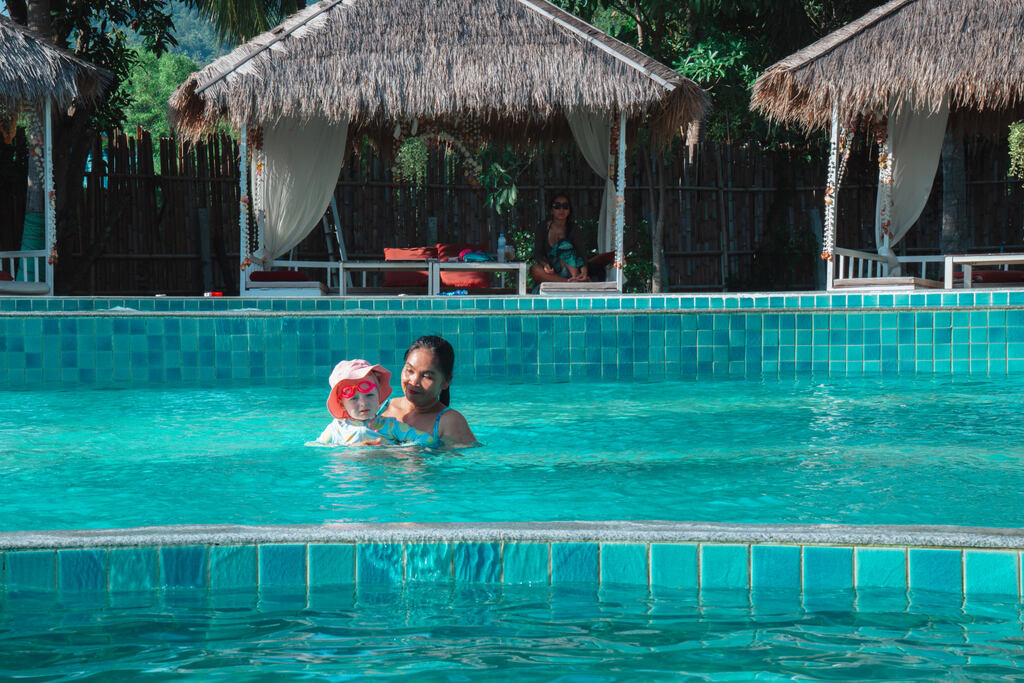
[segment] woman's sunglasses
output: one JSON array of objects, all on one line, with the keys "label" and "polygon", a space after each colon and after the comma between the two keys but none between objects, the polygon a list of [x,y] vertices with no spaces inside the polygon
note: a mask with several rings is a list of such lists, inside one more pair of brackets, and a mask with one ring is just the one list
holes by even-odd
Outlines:
[{"label": "woman's sunglasses", "polygon": [[567,210],[571,208],[569,202],[554,202],[550,205],[552,209],[563,209]]},{"label": "woman's sunglasses", "polygon": [[349,399],[353,397],[357,391],[364,394],[367,394],[378,388],[378,384],[365,380],[354,385],[342,386],[339,390],[340,396],[345,399]]}]

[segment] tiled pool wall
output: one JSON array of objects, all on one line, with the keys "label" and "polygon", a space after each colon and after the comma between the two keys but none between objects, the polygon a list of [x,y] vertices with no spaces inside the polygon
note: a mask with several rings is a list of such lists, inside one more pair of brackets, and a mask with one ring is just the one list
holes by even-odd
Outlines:
[{"label": "tiled pool wall", "polygon": [[197,381],[223,379],[320,379],[341,358],[364,357],[394,368],[410,341],[423,334],[439,334],[451,341],[457,352],[456,376],[463,378],[541,379],[679,379],[724,375],[747,376],[810,373],[834,376],[919,373],[1002,374],[1024,371],[1024,294],[1024,290],[877,294],[810,294],[556,298],[535,297],[339,299],[0,299],[0,386],[15,387],[53,383],[115,383]]},{"label": "tiled pool wall", "polygon": [[[426,530],[415,538],[383,528],[363,530],[362,539],[345,538],[346,531],[307,533],[279,526],[278,540],[260,540],[257,534],[241,540],[212,531],[201,538],[176,537],[173,527],[140,546],[129,529],[125,538],[110,537],[77,547],[73,532],[54,547],[8,548],[2,552],[3,588],[9,594],[24,591],[49,593],[147,591],[178,588],[205,591],[282,589],[303,592],[335,586],[370,584],[402,585],[416,582],[558,585],[603,587],[626,586],[653,592],[663,589],[686,591],[713,605],[725,591],[734,596],[784,590],[811,600],[816,596],[879,591],[954,599],[994,599],[1017,602],[1021,597],[1021,552],[1019,547],[973,548],[849,545],[790,542],[714,542],[671,539],[672,533],[658,532],[663,540],[601,540],[600,536],[571,530],[537,528],[518,541],[516,529],[467,534],[457,530]],[[1020,543],[1019,537],[1001,544]]]}]

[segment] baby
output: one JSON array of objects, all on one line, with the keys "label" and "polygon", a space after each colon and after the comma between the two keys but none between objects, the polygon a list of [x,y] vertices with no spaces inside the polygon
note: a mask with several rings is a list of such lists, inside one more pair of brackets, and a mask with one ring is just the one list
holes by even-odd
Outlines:
[{"label": "baby", "polygon": [[382,402],[391,395],[390,372],[379,365],[372,365],[363,358],[339,362],[332,372],[329,379],[331,390],[327,400],[327,408],[335,418],[317,439],[306,445],[347,446],[366,446],[398,443],[394,437],[394,419],[378,417],[377,412]]}]

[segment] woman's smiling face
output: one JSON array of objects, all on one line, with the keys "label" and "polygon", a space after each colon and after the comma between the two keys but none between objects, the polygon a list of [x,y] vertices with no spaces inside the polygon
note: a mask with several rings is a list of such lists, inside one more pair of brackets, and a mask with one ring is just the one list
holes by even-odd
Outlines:
[{"label": "woman's smiling face", "polygon": [[424,348],[417,348],[408,354],[401,375],[401,385],[405,397],[416,406],[428,407],[437,401],[442,391],[450,385],[450,379],[445,376],[438,363],[434,353]]}]

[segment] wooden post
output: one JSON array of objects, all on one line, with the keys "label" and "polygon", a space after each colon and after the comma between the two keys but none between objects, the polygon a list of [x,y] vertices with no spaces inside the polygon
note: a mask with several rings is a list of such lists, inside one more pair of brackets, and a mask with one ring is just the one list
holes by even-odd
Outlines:
[{"label": "wooden post", "polygon": [[727,291],[726,285],[728,269],[727,219],[725,201],[725,191],[722,166],[722,149],[719,147],[715,156],[716,181],[717,189],[717,200],[719,219],[720,261],[720,276],[722,291]]},{"label": "wooden post", "polygon": [[[239,145],[239,210],[240,252],[241,263],[245,263],[248,253],[248,211],[247,182],[247,125],[240,126]],[[246,292],[246,283],[252,264],[240,267],[240,274],[239,295],[244,296]]]},{"label": "wooden post", "polygon": [[[838,184],[839,152],[838,147],[839,134],[838,111],[838,98],[833,103],[831,123],[830,152],[826,193],[825,200],[825,224],[823,234],[823,252],[828,255],[833,254],[836,226],[836,215]],[[830,261],[826,263],[826,290],[833,290],[834,269],[833,265]]]},{"label": "wooden post", "polygon": [[625,176],[625,153],[626,115],[620,112],[618,150],[618,167],[615,202],[615,266],[616,288],[619,293],[623,292],[625,258],[623,237],[624,229],[624,198]]},{"label": "wooden post", "polygon": [[48,96],[45,101],[44,112],[44,197],[45,245],[50,251],[46,264],[46,279],[50,295],[54,295],[54,262],[56,254],[55,197],[53,173],[52,124],[52,102]]}]

